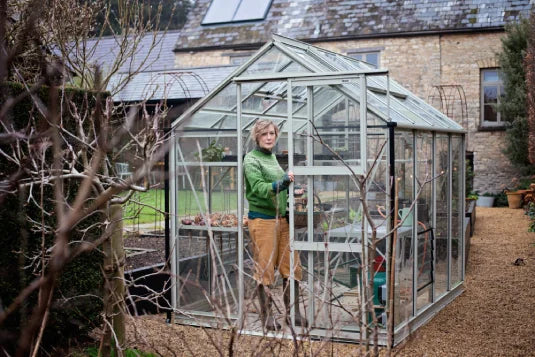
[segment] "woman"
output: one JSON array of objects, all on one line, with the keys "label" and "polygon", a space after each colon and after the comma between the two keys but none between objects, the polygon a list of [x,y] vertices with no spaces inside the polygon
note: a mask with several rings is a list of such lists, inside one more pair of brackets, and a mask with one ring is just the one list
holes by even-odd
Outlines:
[{"label": "woman", "polygon": [[[277,330],[281,327],[275,320],[271,311],[272,299],[265,287],[273,285],[275,269],[278,269],[283,278],[284,303],[286,310],[286,320],[289,324],[290,298],[290,292],[288,279],[290,275],[289,225],[286,216],[286,209],[288,193],[287,189],[294,180],[294,176],[292,172],[285,173],[278,163],[272,150],[276,143],[279,133],[278,127],[271,120],[258,120],[252,130],[252,135],[258,146],[244,157],[244,166],[246,189],[246,197],[249,203],[248,224],[250,235],[252,240],[255,265],[255,272],[254,277],[258,284],[257,291],[260,304],[262,324],[267,330]],[[298,254],[294,253],[295,302],[295,325],[306,326],[306,321],[299,312],[298,283],[302,278],[302,271]]]}]

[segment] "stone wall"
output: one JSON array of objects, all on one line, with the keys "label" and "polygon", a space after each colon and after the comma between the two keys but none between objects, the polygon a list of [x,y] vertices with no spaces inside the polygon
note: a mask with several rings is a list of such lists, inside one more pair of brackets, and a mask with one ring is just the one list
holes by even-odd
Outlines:
[{"label": "stone wall", "polygon": [[[480,129],[480,69],[497,67],[496,55],[501,49],[502,32],[490,32],[478,34],[456,34],[402,37],[314,43],[314,45],[339,53],[346,54],[363,49],[380,50],[380,66],[389,70],[392,78],[423,99],[440,109],[440,97],[435,85],[458,85],[444,91],[449,100],[449,107],[442,109],[467,130],[467,151],[474,151],[474,189],[480,192],[497,192],[510,184],[514,174],[514,170],[502,152],[504,145],[505,131],[485,131]],[[199,52],[177,53],[175,62],[178,67],[223,65],[229,64],[232,57],[238,55],[241,51],[221,50]],[[466,113],[463,121],[461,99],[463,91],[466,99]],[[250,50],[241,53],[249,54]]]},{"label": "stone wall", "polygon": [[175,56],[175,67],[179,68],[196,67],[214,66],[227,65],[231,64],[231,58],[242,55],[247,56],[251,55],[256,51],[249,51],[251,50],[244,51],[222,50],[213,50],[211,51],[207,51],[197,52],[193,51],[189,52],[178,52]]}]

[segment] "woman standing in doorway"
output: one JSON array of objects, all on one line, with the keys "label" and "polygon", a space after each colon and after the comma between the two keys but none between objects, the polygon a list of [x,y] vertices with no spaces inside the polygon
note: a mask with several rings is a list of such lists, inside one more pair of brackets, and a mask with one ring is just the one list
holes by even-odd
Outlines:
[{"label": "woman standing in doorway", "polygon": [[[284,303],[286,310],[286,320],[289,325],[290,297],[289,280],[290,270],[289,224],[286,215],[289,184],[295,180],[292,172],[284,173],[272,151],[279,136],[279,128],[270,120],[258,120],[252,130],[252,136],[257,144],[256,148],[246,155],[244,161],[244,166],[246,189],[246,197],[249,203],[248,224],[250,235],[252,240],[255,265],[254,277],[258,284],[257,291],[260,307],[260,313],[263,326],[268,330],[277,330],[281,327],[274,318],[272,312],[272,299],[269,288],[274,282],[275,268],[279,271],[283,278]],[[295,325],[306,326],[306,320],[302,318],[299,309],[299,282],[302,278],[302,270],[298,254],[294,251],[295,302]]]}]

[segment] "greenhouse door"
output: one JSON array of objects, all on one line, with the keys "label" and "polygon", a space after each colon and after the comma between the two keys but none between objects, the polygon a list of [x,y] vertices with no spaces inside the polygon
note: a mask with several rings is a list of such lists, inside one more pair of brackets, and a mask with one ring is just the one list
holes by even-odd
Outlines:
[{"label": "greenhouse door", "polygon": [[[366,106],[360,106],[359,102],[366,103],[365,92],[361,101],[350,98],[340,89],[341,79],[319,80],[320,86],[317,80],[295,81],[288,86],[290,92],[287,97],[292,97],[292,93],[302,98],[306,94],[306,113],[308,120],[303,123],[299,118],[292,117],[292,101],[288,101],[289,122],[288,127],[289,170],[295,173],[294,190],[290,190],[289,207],[295,207],[290,212],[290,239],[293,250],[297,251],[303,268],[301,288],[302,301],[301,314],[305,314],[314,335],[342,338],[354,338],[359,331],[360,317],[359,313],[362,253],[362,232],[368,229],[362,227],[362,210],[359,190],[351,175],[363,173],[362,164],[366,162],[366,143],[361,138],[366,138]],[[365,89],[365,76],[342,80],[345,85],[354,80],[353,85]],[[304,188],[304,195],[294,195],[296,188]]]}]

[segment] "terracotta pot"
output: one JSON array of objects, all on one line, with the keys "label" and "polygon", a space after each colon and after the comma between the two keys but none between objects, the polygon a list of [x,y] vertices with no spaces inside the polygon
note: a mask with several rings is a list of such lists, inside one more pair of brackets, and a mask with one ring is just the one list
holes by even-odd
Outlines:
[{"label": "terracotta pot", "polygon": [[506,192],[508,203],[509,208],[516,209],[521,208],[523,200],[522,199],[522,193],[517,191],[513,191],[515,192]]}]

